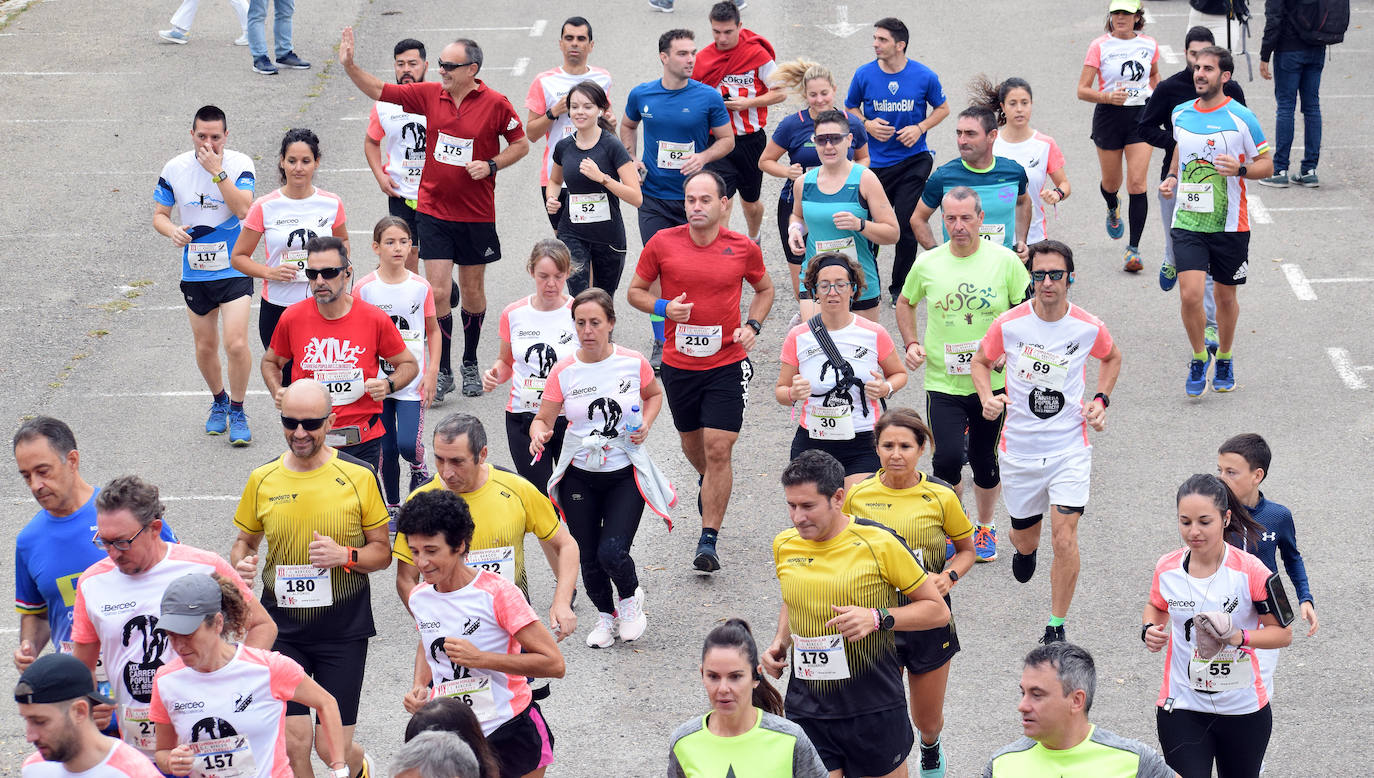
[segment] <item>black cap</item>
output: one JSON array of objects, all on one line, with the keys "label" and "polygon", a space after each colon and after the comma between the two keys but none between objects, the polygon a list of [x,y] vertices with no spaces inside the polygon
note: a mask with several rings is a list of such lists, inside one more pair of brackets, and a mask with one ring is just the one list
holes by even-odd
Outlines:
[{"label": "black cap", "polygon": [[98,693],[91,670],[80,660],[71,655],[54,653],[39,657],[23,672],[15,689],[15,701],[24,704],[39,704],[58,703],[85,697],[95,702],[113,705],[115,701]]}]

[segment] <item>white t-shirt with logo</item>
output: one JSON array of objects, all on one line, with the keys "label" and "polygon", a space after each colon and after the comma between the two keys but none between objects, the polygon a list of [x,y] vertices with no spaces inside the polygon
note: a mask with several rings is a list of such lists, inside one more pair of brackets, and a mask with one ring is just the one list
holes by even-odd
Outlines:
[{"label": "white t-shirt with logo", "polygon": [[[428,353],[427,344],[426,317],[437,315],[432,289],[425,278],[414,273],[408,273],[407,279],[397,284],[383,282],[374,271],[360,280],[354,289],[354,295],[378,308],[391,319],[409,350],[418,362],[418,371],[415,379],[389,396],[389,399],[420,401],[419,384],[426,369]],[[389,364],[382,360],[383,372],[389,375],[392,371]]]},{"label": "white t-shirt with logo", "polygon": [[[240,231],[240,222],[224,200],[219,187],[197,158],[194,151],[187,151],[168,161],[162,170],[154,194],[154,201],[161,205],[174,208],[176,225],[187,227],[193,242],[179,250],[182,258],[182,280],[195,282],[244,276],[229,264],[229,258]],[[225,149],[223,153],[223,170],[236,189],[253,193],[255,185],[255,169],[251,158],[241,152]]]},{"label": "white t-shirt with logo", "polygon": [[[637,404],[643,412],[642,387],[652,384],[655,379],[652,367],[644,355],[616,344],[610,356],[596,363],[584,363],[574,354],[562,359],[553,369],[546,384],[544,399],[563,403],[563,411],[568,420],[567,435],[579,439],[595,433],[608,437],[626,436],[624,414]],[[583,470],[609,472],[629,466],[628,456],[619,448],[611,447],[601,467],[589,466],[586,451],[580,451],[571,464]]]},{"label": "white t-shirt with logo", "polygon": [[285,308],[308,297],[309,290],[303,271],[306,257],[305,246],[311,237],[332,235],[335,226],[345,226],[346,216],[341,199],[336,195],[316,187],[309,197],[298,199],[287,198],[279,189],[255,201],[243,223],[245,227],[262,233],[267,267],[277,267],[285,262],[296,264],[300,270],[294,282],[263,280],[262,300]]},{"label": "white t-shirt with logo", "polygon": [[408,113],[396,104],[377,101],[370,112],[367,138],[379,143],[383,158],[383,170],[391,180],[393,187],[401,198],[413,200],[418,199],[418,189],[426,158],[426,117],[422,114]]},{"label": "white t-shirt with logo", "polygon": [[511,387],[505,410],[514,413],[532,413],[538,411],[538,397],[554,366],[561,360],[572,355],[579,346],[571,314],[571,297],[564,306],[551,311],[539,311],[532,306],[532,297],[526,297],[509,304],[501,313],[498,331],[502,340],[510,344],[513,357]]},{"label": "white t-shirt with logo", "polygon": [[1149,79],[1152,66],[1158,61],[1159,53],[1157,42],[1149,36],[1138,34],[1129,39],[1118,38],[1110,33],[1106,33],[1091,41],[1084,64],[1098,70],[1099,90],[1104,93],[1110,93],[1120,89],[1127,89],[1130,93],[1124,106],[1143,106],[1152,94]]},{"label": "white t-shirt with logo", "polygon": [[[873,430],[880,411],[880,402],[866,397],[863,388],[852,386],[841,394],[835,391],[840,374],[829,362],[808,324],[804,322],[788,332],[783,345],[781,361],[798,368],[798,373],[810,383],[812,397],[805,402],[826,407],[848,406],[855,433]],[[890,334],[879,324],[858,316],[852,316],[852,321],[842,329],[828,332],[840,353],[852,367],[855,377],[864,382],[872,380],[871,371],[883,372],[880,362],[895,349]],[[809,414],[803,409],[801,426],[807,430]],[[863,408],[865,404],[869,407],[866,414]]]},{"label": "white t-shirt with logo", "polygon": [[1005,140],[1000,134],[994,144],[994,155],[1008,158],[1020,163],[1027,175],[1028,181],[1026,190],[1032,202],[1032,221],[1026,242],[1032,244],[1046,239],[1045,220],[1045,203],[1039,196],[1050,176],[1064,167],[1065,163],[1063,155],[1054,139],[1036,130],[1030,139],[1015,143]]}]

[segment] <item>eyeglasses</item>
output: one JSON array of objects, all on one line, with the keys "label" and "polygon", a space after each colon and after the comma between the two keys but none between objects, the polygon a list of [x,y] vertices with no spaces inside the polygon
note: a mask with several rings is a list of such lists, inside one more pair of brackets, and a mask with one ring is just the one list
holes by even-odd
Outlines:
[{"label": "eyeglasses", "polygon": [[100,537],[98,533],[93,536],[91,540],[94,545],[102,550],[112,547],[120,551],[129,551],[134,541],[146,530],[149,525],[144,525],[140,530],[128,539],[110,540],[108,541]]},{"label": "eyeglasses", "polygon": [[848,138],[848,134],[829,134],[819,135],[813,136],[813,142],[818,146],[836,146]]},{"label": "eyeglasses", "polygon": [[823,281],[816,284],[817,291],[821,294],[828,294],[832,292],[842,294],[850,289],[852,285],[849,281],[825,282]]},{"label": "eyeglasses", "polygon": [[454,63],[446,62],[441,59],[438,62],[438,67],[445,72],[451,72],[459,68],[477,64],[475,61],[471,61],[462,63]]},{"label": "eyeglasses", "polygon": [[304,272],[308,280],[316,280],[319,276],[327,280],[333,280],[348,268],[341,267],[331,267],[319,269],[305,268]]},{"label": "eyeglasses", "polygon": [[328,415],[324,417],[299,419],[282,415],[281,420],[284,427],[288,430],[295,430],[299,427],[303,427],[306,431],[315,431],[319,429],[329,417]]},{"label": "eyeglasses", "polygon": [[1048,271],[1032,271],[1031,275],[1034,282],[1043,282],[1047,276],[1050,280],[1058,281],[1063,280],[1068,270],[1052,270]]}]

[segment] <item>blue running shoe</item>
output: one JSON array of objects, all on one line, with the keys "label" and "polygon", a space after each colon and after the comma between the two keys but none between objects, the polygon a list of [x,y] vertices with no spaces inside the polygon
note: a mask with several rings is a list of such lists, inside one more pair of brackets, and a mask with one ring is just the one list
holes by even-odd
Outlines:
[{"label": "blue running shoe", "polygon": [[1219,348],[1219,340],[1216,325],[1209,325],[1205,328],[1204,335],[1205,348],[1210,355],[1215,356]]},{"label": "blue running shoe", "polygon": [[988,525],[976,524],[974,540],[977,562],[991,562],[997,559],[997,540],[995,527]]},{"label": "blue running shoe", "polygon": [[1124,235],[1124,225],[1120,217],[1118,208],[1109,208],[1106,220],[1106,229],[1110,238],[1115,239],[1121,239]]},{"label": "blue running shoe", "polygon": [[1200,396],[1205,392],[1207,383],[1207,370],[1212,360],[1210,353],[1206,360],[1191,359],[1188,378],[1185,383],[1185,390],[1188,396],[1195,397]]},{"label": "blue running shoe", "polygon": [[920,743],[920,765],[919,774],[920,778],[946,778],[946,762],[941,741],[929,745]]},{"label": "blue running shoe", "polygon": [[674,9],[674,0],[648,0],[648,4],[653,8],[658,11],[666,13],[673,13]]},{"label": "blue running shoe", "polygon": [[1223,393],[1233,391],[1235,386],[1233,359],[1222,359],[1218,358],[1215,362],[1215,367],[1212,382],[1212,390]]},{"label": "blue running shoe", "polygon": [[945,557],[946,563],[953,558],[956,552],[953,542],[947,537],[945,551]]},{"label": "blue running shoe", "polygon": [[1125,252],[1123,268],[1126,272],[1136,273],[1143,269],[1143,264],[1138,249],[1133,246],[1128,246]]},{"label": "blue running shoe", "polygon": [[228,420],[231,446],[242,447],[249,445],[252,439],[247,420],[246,414],[242,409],[236,410],[230,409],[228,416]]},{"label": "blue running shoe", "polygon": [[1172,290],[1175,286],[1177,282],[1177,271],[1175,266],[1163,262],[1160,267],[1158,280],[1161,290],[1167,292]]},{"label": "blue running shoe", "polygon": [[205,426],[205,432],[210,435],[224,435],[228,430],[229,401],[227,395],[222,402],[218,400],[213,401]]}]

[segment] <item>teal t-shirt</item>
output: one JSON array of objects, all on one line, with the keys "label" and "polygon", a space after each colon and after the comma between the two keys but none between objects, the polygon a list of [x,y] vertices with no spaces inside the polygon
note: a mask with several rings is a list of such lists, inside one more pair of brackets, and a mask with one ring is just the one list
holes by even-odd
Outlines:
[{"label": "teal t-shirt", "polygon": [[[1009,249],[1014,248],[1016,231],[1016,204],[1019,197],[1027,192],[1028,176],[1020,164],[1008,158],[996,156],[992,166],[984,171],[971,168],[960,158],[950,160],[933,171],[922,194],[922,202],[928,207],[938,210],[945,194],[955,187],[966,186],[974,190],[979,196],[984,213],[984,222],[980,233],[982,237],[993,242],[999,242]],[[944,240],[949,241],[949,233],[943,232]]]}]

